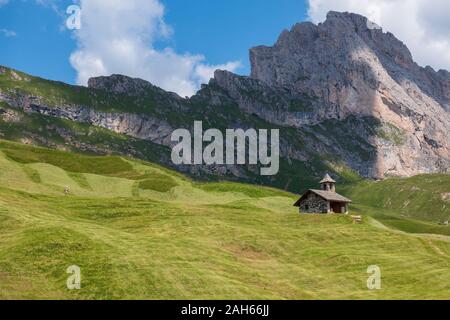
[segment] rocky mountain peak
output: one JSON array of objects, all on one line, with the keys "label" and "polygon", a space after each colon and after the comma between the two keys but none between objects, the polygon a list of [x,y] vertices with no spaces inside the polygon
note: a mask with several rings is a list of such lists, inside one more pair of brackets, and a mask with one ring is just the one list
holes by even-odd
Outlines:
[{"label": "rocky mountain peak", "polygon": [[368,29],[373,30],[378,30],[382,31],[382,28],[364,16],[358,14],[347,12],[343,12],[329,11],[325,23],[332,23],[336,24],[340,23],[343,24],[347,24],[349,28],[354,28],[358,31],[363,31]]},{"label": "rocky mountain peak", "polygon": [[99,89],[118,93],[135,94],[139,94],[148,89],[151,88],[151,84],[141,79],[133,78],[122,75],[114,74],[110,76],[105,76],[90,78],[88,81],[88,88]]},{"label": "rocky mountain peak", "polygon": [[[122,75],[114,74],[110,76],[103,76],[90,78],[88,81],[88,87],[92,89],[97,89],[104,90],[110,92],[129,95],[130,96],[145,96],[151,93],[155,93],[166,96],[167,92],[145,80],[138,78],[134,78]],[[174,93],[169,93],[172,97],[181,98]]]},{"label": "rocky mountain peak", "polygon": [[385,33],[380,27],[361,15],[350,13],[330,12],[324,22],[317,25],[309,22],[296,24],[290,31],[284,30],[274,46],[261,46],[250,49],[251,77],[264,82],[270,86],[288,88],[294,92],[302,92],[317,98],[320,104],[322,119],[345,119],[350,116],[369,116],[398,129],[406,138],[404,144],[387,147],[378,141],[378,158],[373,175],[382,177],[389,174],[410,175],[419,172],[428,172],[448,170],[450,155],[450,139],[444,138],[450,131],[450,82],[449,73],[443,70],[436,72],[430,67],[423,68],[413,61],[413,57],[406,45],[389,32]]},{"label": "rocky mountain peak", "polygon": [[284,30],[273,47],[261,46],[250,49],[250,57],[252,70],[251,76],[256,79],[262,80],[272,85],[291,85],[316,70],[306,68],[306,62],[310,60],[321,61],[322,66],[326,67],[328,62],[337,58],[339,63],[350,59],[355,60],[355,54],[362,50],[370,51],[376,57],[391,63],[396,63],[405,68],[412,69],[418,68],[414,62],[411,53],[407,47],[391,33],[384,33],[380,27],[363,16],[352,13],[329,12],[326,21],[317,25],[310,22],[295,24],[290,31]]}]

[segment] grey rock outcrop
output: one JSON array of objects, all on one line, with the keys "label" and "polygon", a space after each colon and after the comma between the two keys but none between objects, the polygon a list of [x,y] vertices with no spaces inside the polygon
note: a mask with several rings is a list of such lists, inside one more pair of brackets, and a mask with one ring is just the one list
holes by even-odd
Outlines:
[{"label": "grey rock outcrop", "polygon": [[250,50],[252,69],[251,77],[264,82],[271,87],[283,87],[295,92],[307,93],[318,98],[326,113],[325,118],[344,119],[350,115],[371,116],[398,128],[405,135],[403,144],[385,146],[379,138],[372,141],[377,147],[377,159],[372,175],[379,178],[388,175],[407,176],[420,173],[448,172],[450,167],[450,73],[442,70],[438,72],[429,67],[423,68],[415,63],[408,48],[391,33],[387,33],[364,17],[357,14],[330,12],[325,22],[317,25],[308,22],[295,25],[290,31],[283,31],[274,47],[260,46]]}]

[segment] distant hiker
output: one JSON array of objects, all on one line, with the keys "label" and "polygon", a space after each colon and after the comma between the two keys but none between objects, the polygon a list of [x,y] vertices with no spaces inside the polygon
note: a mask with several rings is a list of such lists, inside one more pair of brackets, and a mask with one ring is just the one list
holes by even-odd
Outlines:
[{"label": "distant hiker", "polygon": [[70,187],[68,186],[67,185],[64,189],[64,193],[65,195],[69,195],[70,193]]}]

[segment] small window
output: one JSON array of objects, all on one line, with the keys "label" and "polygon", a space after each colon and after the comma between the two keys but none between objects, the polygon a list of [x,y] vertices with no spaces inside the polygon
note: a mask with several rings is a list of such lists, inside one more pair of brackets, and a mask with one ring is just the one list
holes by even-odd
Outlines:
[{"label": "small window", "polygon": [[305,205],[305,210],[309,210],[309,205]]}]

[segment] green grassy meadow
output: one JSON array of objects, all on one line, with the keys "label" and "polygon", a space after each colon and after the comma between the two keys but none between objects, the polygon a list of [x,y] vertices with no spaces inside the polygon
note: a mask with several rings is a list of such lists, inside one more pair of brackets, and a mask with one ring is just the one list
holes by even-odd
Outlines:
[{"label": "green grassy meadow", "polygon": [[353,184],[344,186],[341,190],[354,201],[353,208],[354,212],[369,215],[373,217],[387,226],[410,233],[425,233],[438,234],[450,236],[450,227],[442,224],[444,222],[450,220],[450,175],[440,174],[430,174],[428,175],[420,175],[409,178],[392,178],[381,181],[374,182],[366,181],[360,181]]},{"label": "green grassy meadow", "polygon": [[[157,165],[120,157],[95,157],[32,147],[0,140],[0,299],[450,299],[450,238],[444,228],[438,235],[405,233],[410,226],[396,225],[395,218],[420,225],[415,233],[424,233],[425,227],[440,227],[432,221],[447,217],[450,204],[443,198],[439,204],[448,206],[431,217],[427,216],[427,206],[411,201],[412,215],[406,216],[407,210],[399,212],[395,201],[381,205],[373,197],[364,198],[374,185],[361,185],[344,190],[356,199],[351,213],[364,215],[363,224],[353,224],[350,217],[339,215],[299,215],[293,204],[298,196],[275,189],[226,182],[200,183]],[[366,271],[371,264],[381,267],[382,290],[368,290],[366,284],[369,275]],[[70,290],[66,288],[67,268],[72,265],[81,267],[81,290]],[[436,177],[443,180],[440,189],[447,190],[449,176]],[[64,187],[70,187],[70,195],[64,195]],[[415,183],[425,188],[420,177]]]}]

